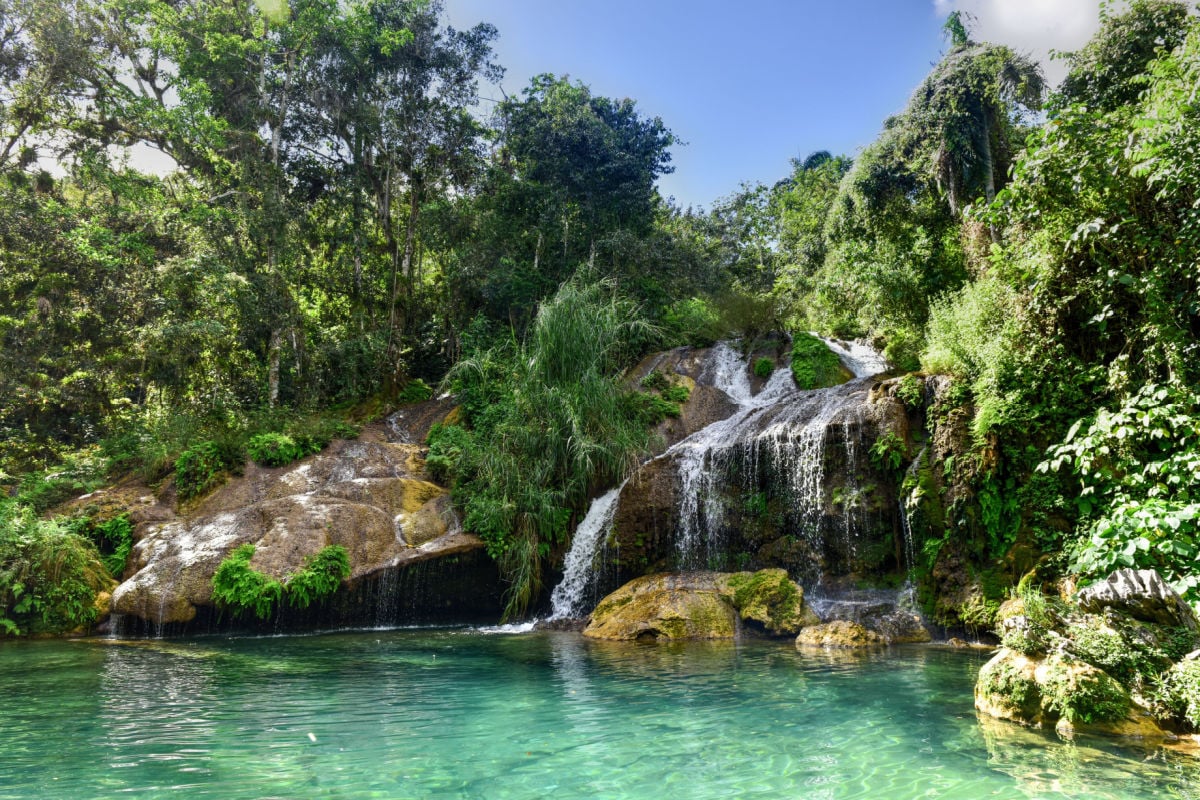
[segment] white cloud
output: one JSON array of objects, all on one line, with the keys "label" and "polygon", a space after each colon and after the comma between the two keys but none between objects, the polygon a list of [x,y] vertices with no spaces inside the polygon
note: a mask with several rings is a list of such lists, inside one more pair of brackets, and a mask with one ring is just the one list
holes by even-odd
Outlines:
[{"label": "white cloud", "polygon": [[1049,59],[1049,50],[1072,51],[1081,48],[1099,27],[1099,0],[934,0],[934,6],[941,16],[956,10],[966,12],[976,17],[971,37],[977,40],[1007,45],[1040,61],[1051,85],[1055,85],[1065,76],[1066,68],[1064,61]]}]

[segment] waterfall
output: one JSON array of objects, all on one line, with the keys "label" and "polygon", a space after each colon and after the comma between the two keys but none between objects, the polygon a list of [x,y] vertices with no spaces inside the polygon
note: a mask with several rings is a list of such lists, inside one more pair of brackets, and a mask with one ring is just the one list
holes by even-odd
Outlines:
[{"label": "waterfall", "polygon": [[571,546],[565,560],[563,578],[553,591],[551,598],[552,607],[551,620],[567,619],[580,616],[585,613],[583,606],[586,592],[593,578],[593,564],[597,551],[610,530],[622,484],[593,501],[586,515],[577,527]]},{"label": "waterfall", "polygon": [[[675,538],[676,567],[681,570],[719,568],[726,555],[728,489],[755,487],[774,480],[773,492],[785,499],[791,528],[798,529],[816,547],[829,531],[824,530],[825,459],[830,430],[840,430],[849,472],[858,467],[863,406],[869,386],[866,379],[887,369],[883,356],[865,345],[823,340],[856,377],[848,383],[828,389],[805,391],[796,388],[790,369],[777,368],[759,392],[753,392],[748,359],[727,342],[718,343],[710,352],[697,382],[720,389],[736,406],[733,413],[686,437],[650,461],[669,460],[674,465],[678,480]],[[617,512],[621,487],[595,500],[575,534],[565,561],[563,581],[553,590],[551,621],[583,615],[587,589],[596,580],[595,565],[598,549],[607,539]],[[854,551],[854,537],[865,525],[851,521],[848,514],[842,535],[844,550]]]}]

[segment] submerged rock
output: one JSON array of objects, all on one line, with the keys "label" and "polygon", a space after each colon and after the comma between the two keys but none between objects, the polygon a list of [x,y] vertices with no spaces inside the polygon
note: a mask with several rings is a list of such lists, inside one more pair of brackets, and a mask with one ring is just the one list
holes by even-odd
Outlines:
[{"label": "submerged rock", "polygon": [[783,569],[771,569],[753,573],[723,573],[701,572],[650,575],[635,579],[606,597],[597,605],[583,634],[591,638],[619,640],[657,639],[711,639],[734,638],[742,631],[743,623],[774,636],[793,635],[804,626],[819,623],[817,617],[804,603],[802,588],[791,580]]},{"label": "submerged rock", "polygon": [[796,643],[797,647],[859,648],[885,646],[888,642],[882,635],[870,630],[858,623],[846,620],[837,620],[806,628],[797,635]]}]

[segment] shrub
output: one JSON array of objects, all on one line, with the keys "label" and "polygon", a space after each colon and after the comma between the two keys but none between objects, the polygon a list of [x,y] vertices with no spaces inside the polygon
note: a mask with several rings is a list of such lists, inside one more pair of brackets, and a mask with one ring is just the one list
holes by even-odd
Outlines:
[{"label": "shrub", "polygon": [[332,594],[350,573],[349,557],[345,548],[339,545],[326,546],[306,560],[304,567],[281,582],[253,569],[249,564],[257,548],[248,542],[235,548],[220,564],[212,579],[213,598],[219,607],[230,612],[236,617],[252,614],[260,620],[269,619],[283,600],[293,607],[302,609]]},{"label": "shrub", "polygon": [[690,397],[690,389],[685,384],[676,384],[663,389],[660,393],[664,399],[673,403],[680,404],[686,403]]},{"label": "shrub", "polygon": [[184,500],[201,495],[214,488],[222,481],[226,468],[226,463],[222,456],[221,449],[215,441],[206,441],[193,445],[182,452],[175,463],[175,482],[179,498]]},{"label": "shrub", "polygon": [[1194,729],[1200,728],[1200,661],[1193,660],[1180,662],[1163,675],[1154,693],[1154,701],[1163,716],[1185,722]]},{"label": "shrub", "polygon": [[844,382],[848,379],[848,374],[837,355],[830,350],[819,338],[805,332],[798,332],[793,335],[792,366],[793,375],[799,389],[808,390],[833,386]]},{"label": "shrub", "polygon": [[925,402],[925,386],[924,381],[914,375],[909,374],[902,377],[895,387],[895,395],[908,409],[913,410],[919,409]]},{"label": "shrub", "polygon": [[408,381],[398,393],[396,397],[397,402],[404,404],[422,402],[430,399],[433,395],[433,391],[422,379],[419,378]]},{"label": "shrub", "polygon": [[668,389],[671,385],[666,375],[658,369],[652,369],[638,384],[643,388],[652,391],[662,391]]},{"label": "shrub", "polygon": [[1100,671],[1083,671],[1071,668],[1070,663],[1055,657],[1050,662],[1050,669],[1043,683],[1043,690],[1047,707],[1073,722],[1093,723],[1117,721],[1125,717],[1130,707],[1130,699],[1126,690],[1109,676]]},{"label": "shrub", "polygon": [[470,458],[474,448],[474,436],[470,431],[459,425],[436,423],[431,428],[426,441],[429,447],[426,459],[426,468],[435,481],[448,485],[452,485],[465,465],[464,459]]},{"label": "shrub", "polygon": [[263,466],[274,467],[286,465],[322,449],[313,440],[307,439],[304,445],[299,444],[289,435],[278,433],[263,433],[251,437],[247,444],[247,452],[252,459]]},{"label": "shrub", "polygon": [[58,633],[88,625],[95,620],[97,612],[95,605],[97,593],[111,586],[111,578],[94,545],[84,537],[70,531],[59,522],[38,519],[32,510],[9,500],[0,501],[0,632],[15,635],[26,633]]},{"label": "shrub", "polygon": [[285,595],[290,606],[301,609],[306,608],[312,603],[332,595],[344,579],[348,578],[351,573],[347,549],[339,545],[331,545],[325,547],[307,559],[304,567],[289,577],[285,583]]},{"label": "shrub", "polygon": [[283,594],[283,584],[251,568],[249,564],[256,550],[255,545],[247,543],[237,547],[221,562],[212,578],[213,598],[218,607],[228,610],[236,617],[252,612],[258,619],[265,620],[272,615]]},{"label": "shrub", "polygon": [[686,344],[698,347],[710,347],[726,334],[721,321],[721,316],[711,303],[701,298],[692,298],[678,301],[667,308],[664,314],[662,323],[669,340],[681,344]]},{"label": "shrub", "polygon": [[775,368],[774,361],[769,358],[763,357],[757,359],[753,365],[753,371],[756,376],[764,380],[770,377]]}]

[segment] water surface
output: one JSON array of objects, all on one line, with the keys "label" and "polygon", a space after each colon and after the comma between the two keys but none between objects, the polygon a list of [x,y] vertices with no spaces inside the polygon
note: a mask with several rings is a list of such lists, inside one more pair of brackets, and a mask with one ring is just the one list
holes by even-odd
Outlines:
[{"label": "water surface", "polygon": [[1099,739],[1067,742],[975,716],[971,698],[972,681],[986,655],[930,648],[899,649],[864,658],[798,652],[787,643],[644,645],[589,642],[572,633],[492,635],[466,629],[343,633],[289,637],[101,642],[25,642],[0,644],[0,798],[412,798],[888,798],[1200,798],[1200,761],[1162,752],[1122,751]]}]

